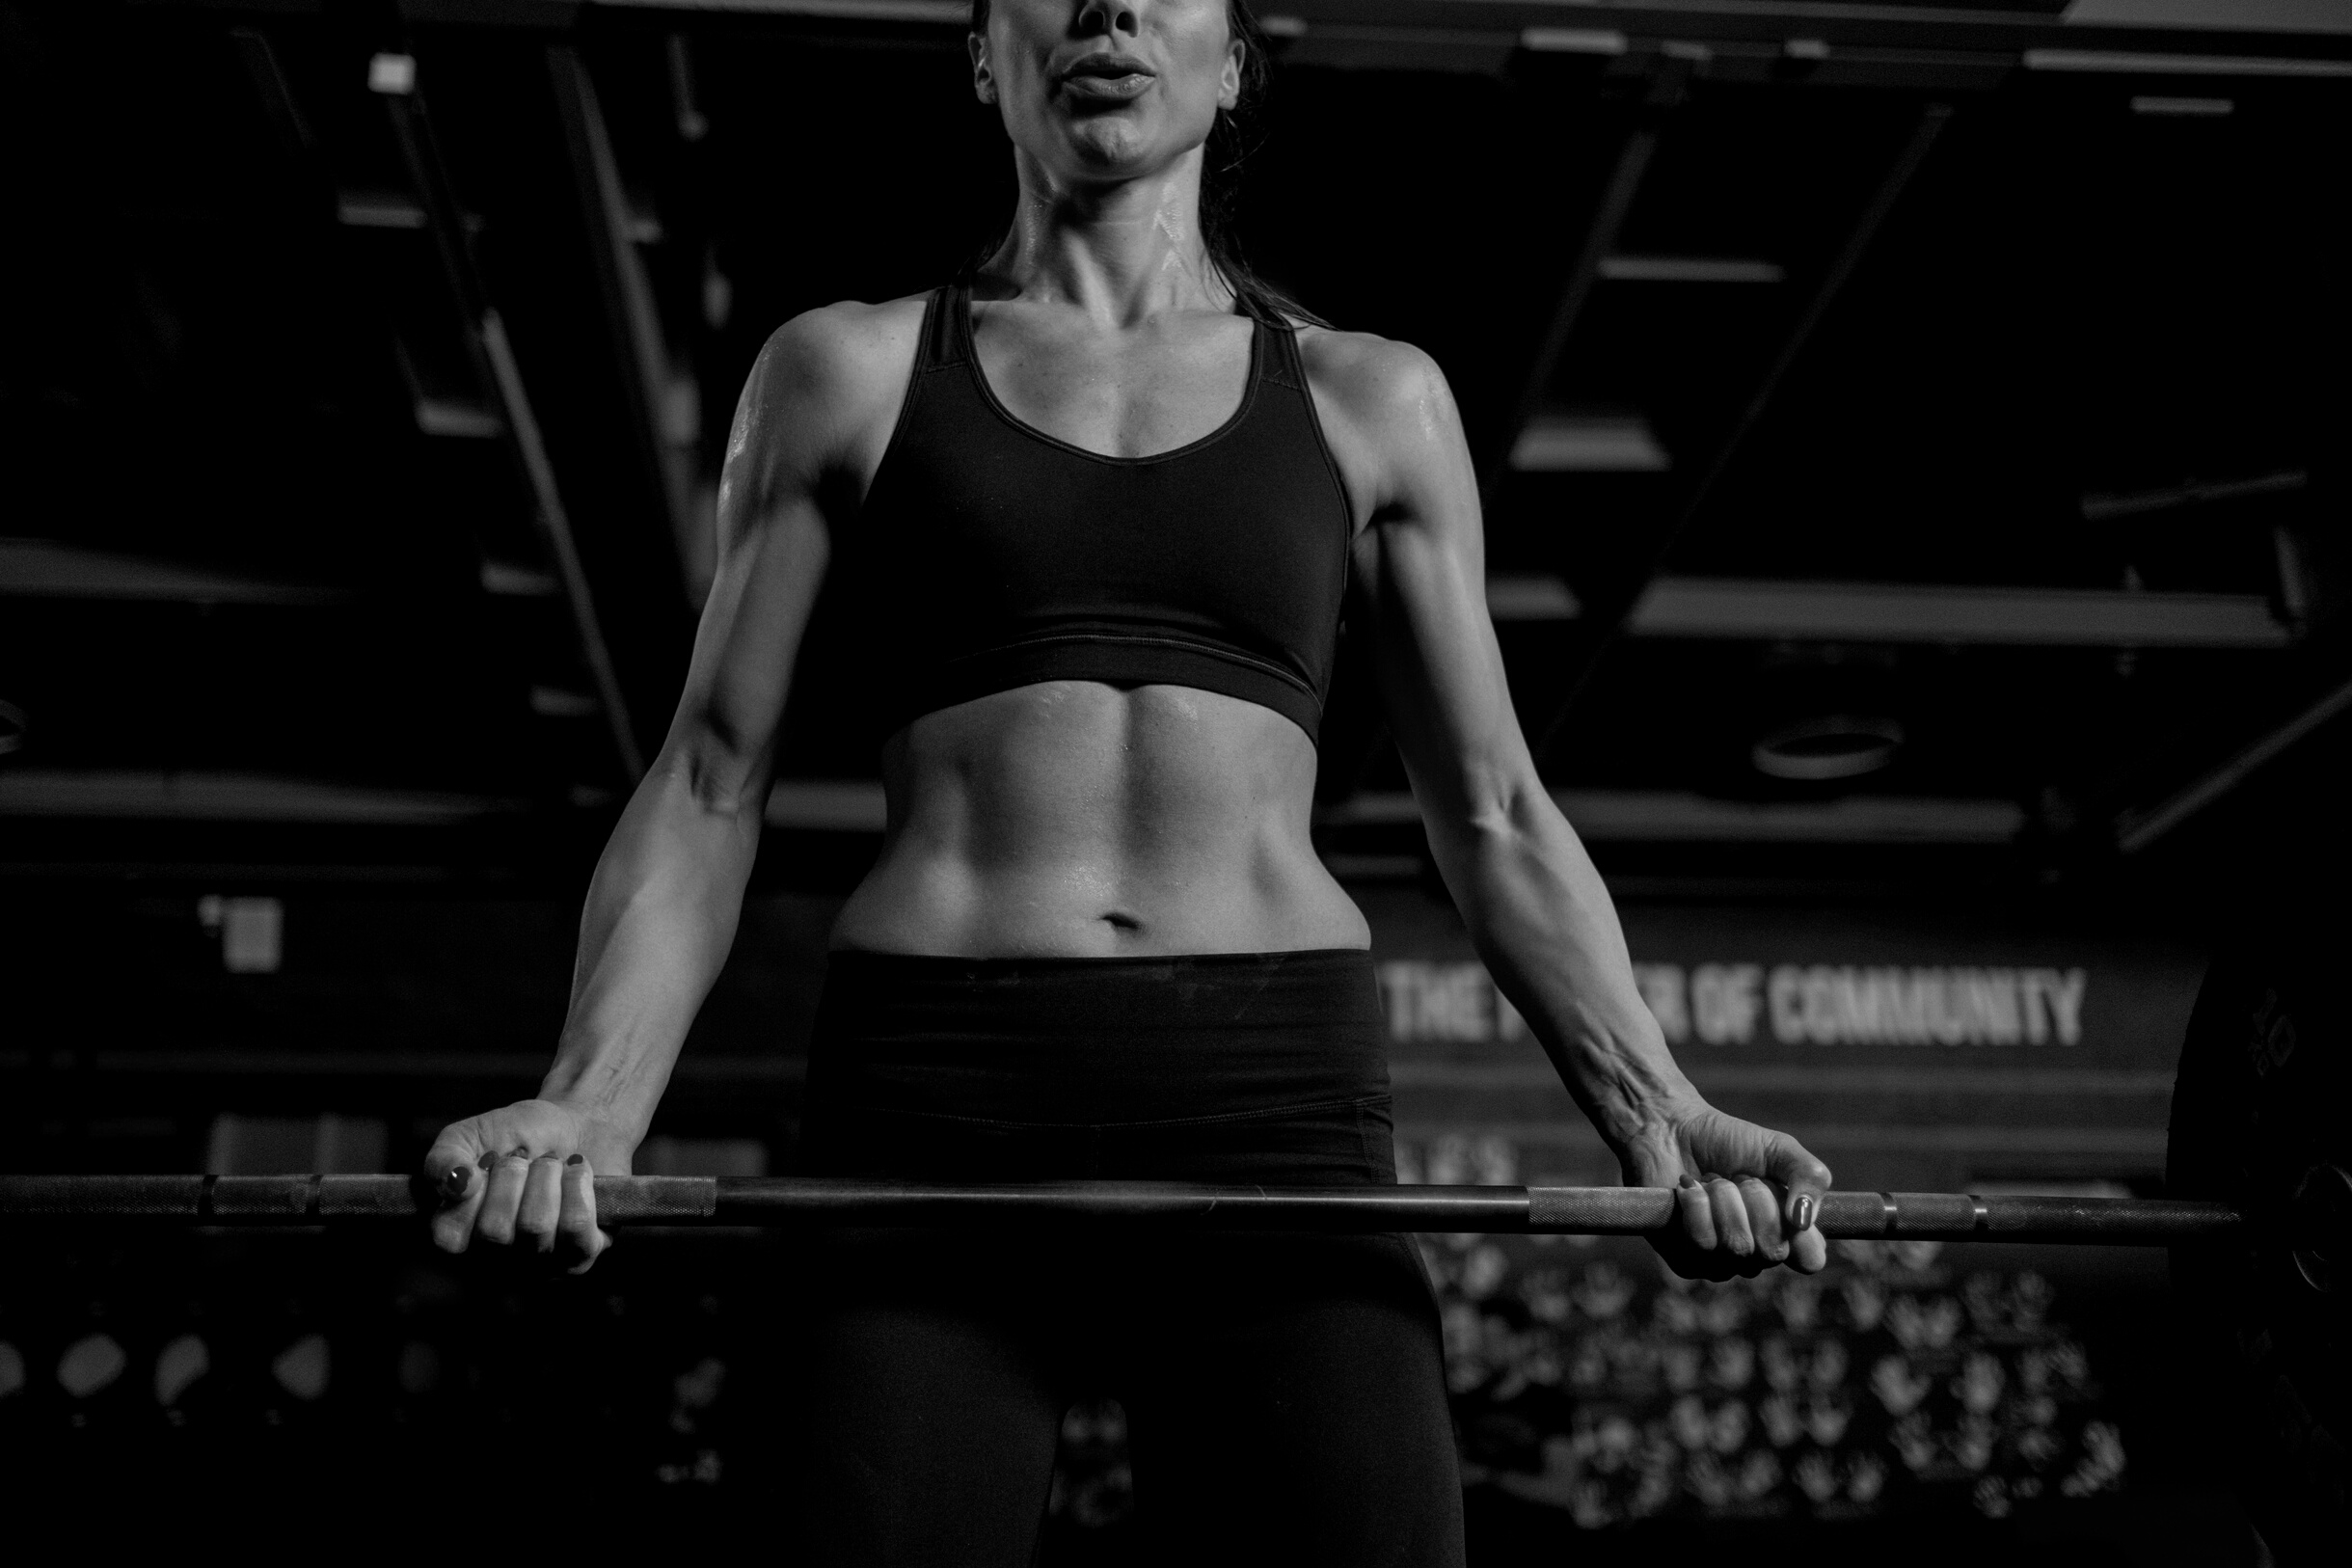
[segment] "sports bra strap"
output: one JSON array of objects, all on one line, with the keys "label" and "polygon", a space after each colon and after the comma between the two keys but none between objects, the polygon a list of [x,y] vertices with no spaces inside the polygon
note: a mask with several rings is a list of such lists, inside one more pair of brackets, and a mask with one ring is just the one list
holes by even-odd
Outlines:
[{"label": "sports bra strap", "polygon": [[1289,322],[1278,317],[1271,319],[1253,311],[1262,347],[1258,355],[1263,380],[1307,393],[1309,385],[1298,344],[1296,328]]},{"label": "sports bra strap", "polygon": [[960,282],[935,288],[927,301],[915,371],[918,376],[927,370],[963,364],[965,356],[962,346],[967,335],[961,318],[968,314],[968,286]]}]

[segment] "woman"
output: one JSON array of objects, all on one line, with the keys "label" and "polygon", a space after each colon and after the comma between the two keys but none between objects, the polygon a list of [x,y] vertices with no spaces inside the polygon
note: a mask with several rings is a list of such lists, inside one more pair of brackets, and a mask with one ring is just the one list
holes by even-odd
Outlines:
[{"label": "woman", "polygon": [[[1636,1183],[1681,1188],[1676,1266],[1717,1276],[1825,1261],[1812,1214],[1830,1174],[1790,1138],[1714,1112],[1676,1067],[1637,992],[1605,888],[1539,781],[1513,714],[1487,612],[1475,485],[1448,389],[1423,354],[1290,315],[1201,233],[1203,146],[1263,68],[1241,0],[978,0],[970,42],[975,84],[1013,140],[1021,200],[1008,237],[966,284],[879,306],[836,305],[787,323],[760,355],[733,425],[719,502],[722,558],[673,731],[608,847],[588,899],[571,1014],[541,1097],[451,1125],[426,1162],[447,1197],[438,1240],[525,1245],[588,1264],[600,1249],[590,1175],[628,1171],[691,1017],[728,952],[756,843],[791,667],[820,582],[837,570],[874,635],[889,820],[880,860],[841,911],[812,1059],[801,1164],[813,1172],[1007,1180],[1101,1176],[1358,1184],[1394,1181],[1368,929],[1309,843],[1315,729],[1342,608],[1374,637],[1380,687],[1444,876],[1488,963]],[[862,1234],[810,1277],[804,1512],[820,1561],[1026,1563],[1036,1543],[1062,1410],[1106,1385],[1129,1408],[1144,1531],[1180,1560],[1263,1553],[1286,1561],[1458,1563],[1460,1508],[1433,1305],[1401,1237],[1267,1237],[1067,1246]]]}]

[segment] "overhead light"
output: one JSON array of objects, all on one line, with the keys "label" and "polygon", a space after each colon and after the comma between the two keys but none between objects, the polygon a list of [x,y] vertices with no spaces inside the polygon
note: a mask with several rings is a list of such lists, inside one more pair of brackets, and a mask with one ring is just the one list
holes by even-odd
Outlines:
[{"label": "overhead light", "polygon": [[1518,472],[1664,472],[1669,466],[1668,457],[1644,419],[1634,416],[1542,415],[1530,421],[1514,444],[1510,465]]},{"label": "overhead light", "polygon": [[1891,718],[1863,715],[1836,714],[1804,718],[1777,726],[1757,740],[1750,751],[1753,766],[1768,776],[1791,781],[1823,782],[1857,777],[1879,771],[1892,763],[1905,739],[1902,725]]},{"label": "overhead light", "polygon": [[1774,780],[1827,785],[1882,771],[1893,763],[1906,737],[1903,723],[1891,715],[1899,711],[1900,670],[1893,654],[1888,650],[1782,647],[1763,655],[1754,672],[1746,724],[1732,734],[1751,736],[1747,758],[1756,771]]},{"label": "overhead light", "polygon": [[1530,52],[1543,53],[1571,53],[1609,56],[1623,55],[1628,49],[1628,39],[1623,32],[1606,29],[1532,27],[1523,30],[1520,41],[1521,47]]},{"label": "overhead light", "polygon": [[416,78],[416,61],[412,55],[386,52],[376,54],[369,60],[368,86],[373,93],[386,95],[404,96],[414,93]]},{"label": "overhead light", "polygon": [[2135,114],[2149,116],[2187,117],[2227,117],[2233,113],[2234,101],[2229,98],[2141,95],[2132,97],[2129,105]]}]

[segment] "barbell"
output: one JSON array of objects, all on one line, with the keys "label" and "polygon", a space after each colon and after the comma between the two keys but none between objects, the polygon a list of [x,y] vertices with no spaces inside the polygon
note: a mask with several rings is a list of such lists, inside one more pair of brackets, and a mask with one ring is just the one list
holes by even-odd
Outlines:
[{"label": "barbell", "polygon": [[[1230,1230],[1636,1235],[1666,1230],[1675,1218],[1675,1194],[1663,1188],[1518,1186],[1284,1187],[1115,1181],[992,1185],[825,1177],[725,1178],[631,1176],[595,1177],[599,1223],[782,1227],[1009,1227],[1105,1224]],[[1832,1191],[1824,1200],[1816,1224],[1831,1239],[2051,1242],[2100,1245],[2193,1245],[2235,1239],[2251,1221],[2243,1209],[2223,1201]],[[413,1219],[432,1213],[440,1202],[421,1178],[397,1176],[0,1176],[0,1215],[267,1225]],[[2332,1179],[2352,1189],[2352,1179],[2338,1170]]]}]

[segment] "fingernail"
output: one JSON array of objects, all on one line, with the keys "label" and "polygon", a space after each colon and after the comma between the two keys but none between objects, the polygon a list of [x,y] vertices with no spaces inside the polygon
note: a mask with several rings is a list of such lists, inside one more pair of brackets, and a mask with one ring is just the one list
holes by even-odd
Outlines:
[{"label": "fingernail", "polygon": [[566,1160],[566,1166],[579,1166],[585,1163],[583,1154],[575,1153]]},{"label": "fingernail", "polygon": [[471,1173],[469,1166],[459,1165],[446,1172],[439,1184],[442,1195],[453,1199],[462,1197],[470,1186]]},{"label": "fingernail", "polygon": [[517,1146],[510,1153],[508,1157],[528,1160],[531,1156],[527,1147]]},{"label": "fingernail", "polygon": [[497,1159],[495,1152],[485,1151],[476,1162],[479,1168],[485,1171],[491,1170]]},{"label": "fingernail", "polygon": [[1695,1187],[1697,1183],[1689,1173],[1684,1173],[1679,1176],[1678,1185],[1682,1188],[1689,1188]]},{"label": "fingernail", "polygon": [[1798,1232],[1813,1227],[1816,1207],[1815,1199],[1809,1194],[1798,1197],[1795,1209],[1795,1226]]}]

